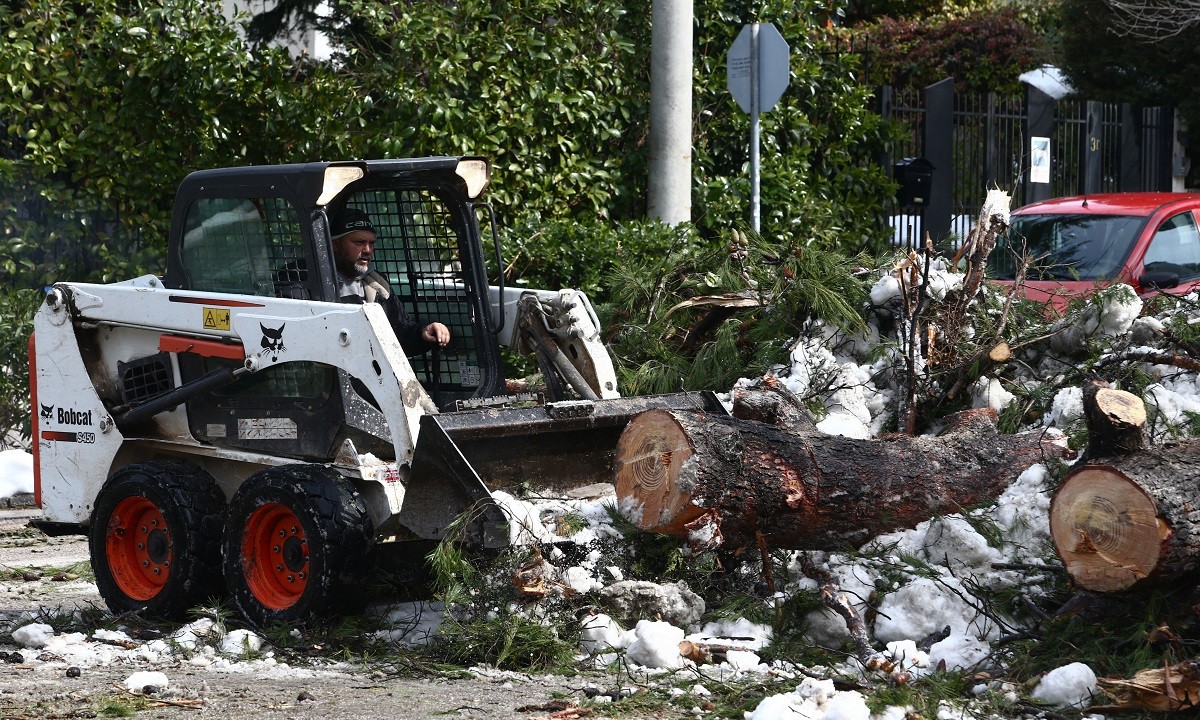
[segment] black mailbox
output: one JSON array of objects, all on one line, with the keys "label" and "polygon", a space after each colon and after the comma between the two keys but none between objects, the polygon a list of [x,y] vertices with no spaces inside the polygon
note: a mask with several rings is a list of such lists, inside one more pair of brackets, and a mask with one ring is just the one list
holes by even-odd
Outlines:
[{"label": "black mailbox", "polygon": [[894,178],[899,185],[896,198],[899,206],[906,207],[925,207],[929,205],[934,165],[924,158],[904,158],[894,164]]}]

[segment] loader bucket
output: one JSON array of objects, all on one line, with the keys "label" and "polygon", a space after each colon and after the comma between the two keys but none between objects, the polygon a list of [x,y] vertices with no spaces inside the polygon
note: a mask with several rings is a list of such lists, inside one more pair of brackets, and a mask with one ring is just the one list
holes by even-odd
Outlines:
[{"label": "loader bucket", "polygon": [[648,409],[674,409],[729,414],[713,393],[708,391],[590,401],[557,402],[535,407],[478,409],[422,416],[411,472],[399,522],[422,538],[441,539],[449,522],[464,511],[473,507],[479,510],[470,539],[491,547],[508,544],[507,519],[490,494],[501,490],[517,496],[558,496],[568,490],[593,484],[614,482],[614,454],[619,436],[633,415]]}]

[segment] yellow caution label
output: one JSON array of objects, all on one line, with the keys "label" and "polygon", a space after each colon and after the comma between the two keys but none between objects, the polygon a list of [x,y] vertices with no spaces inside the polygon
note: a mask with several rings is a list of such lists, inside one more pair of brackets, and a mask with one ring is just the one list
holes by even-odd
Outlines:
[{"label": "yellow caution label", "polygon": [[230,330],[230,310],[226,308],[217,308],[203,307],[203,328],[207,330]]}]

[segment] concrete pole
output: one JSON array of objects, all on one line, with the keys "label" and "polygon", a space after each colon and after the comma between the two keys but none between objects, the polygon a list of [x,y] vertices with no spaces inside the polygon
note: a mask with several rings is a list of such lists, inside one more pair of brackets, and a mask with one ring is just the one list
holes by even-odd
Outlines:
[{"label": "concrete pole", "polygon": [[693,0],[652,0],[651,93],[649,149],[648,215],[671,225],[690,221],[691,195],[692,123]]}]

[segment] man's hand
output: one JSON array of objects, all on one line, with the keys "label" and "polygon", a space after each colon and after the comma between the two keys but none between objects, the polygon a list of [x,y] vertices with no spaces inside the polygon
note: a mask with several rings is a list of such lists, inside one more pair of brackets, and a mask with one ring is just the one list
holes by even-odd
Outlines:
[{"label": "man's hand", "polygon": [[444,347],[449,343],[451,335],[449,329],[443,324],[438,322],[434,322],[429,324],[423,329],[421,337],[427,342],[437,344]]}]

